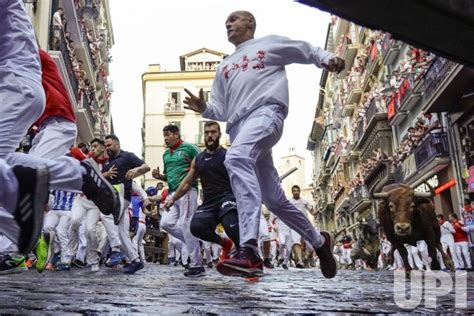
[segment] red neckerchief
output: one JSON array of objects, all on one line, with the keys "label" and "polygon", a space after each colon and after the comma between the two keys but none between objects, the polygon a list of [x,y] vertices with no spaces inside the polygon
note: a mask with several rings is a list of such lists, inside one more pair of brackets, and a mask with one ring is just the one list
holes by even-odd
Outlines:
[{"label": "red neckerchief", "polygon": [[99,164],[103,164],[109,159],[108,157],[104,157],[100,158],[100,157],[97,158],[93,157],[94,160]]},{"label": "red neckerchief", "polygon": [[183,140],[179,140],[175,145],[175,146],[169,148],[171,154],[173,154],[173,153],[183,142]]},{"label": "red neckerchief", "polygon": [[447,221],[444,220],[440,220],[440,225],[442,225]]}]

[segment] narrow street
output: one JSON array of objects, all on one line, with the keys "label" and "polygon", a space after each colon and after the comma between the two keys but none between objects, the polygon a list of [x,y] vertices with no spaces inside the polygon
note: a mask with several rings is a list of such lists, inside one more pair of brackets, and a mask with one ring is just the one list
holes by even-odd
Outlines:
[{"label": "narrow street", "polygon": [[145,269],[133,276],[126,276],[116,271],[103,268],[96,274],[90,274],[89,270],[74,269],[69,272],[55,272],[47,271],[42,274],[31,271],[21,274],[0,276],[0,313],[29,313],[33,312],[54,313],[79,313],[83,314],[104,313],[154,313],[175,314],[190,313],[197,314],[286,313],[344,313],[451,312],[474,313],[474,278],[471,272],[468,278],[467,310],[455,310],[453,295],[446,295],[438,298],[436,311],[425,307],[423,302],[415,310],[404,310],[395,304],[393,292],[393,271],[369,272],[341,270],[334,279],[328,280],[323,279],[319,271],[314,269],[298,270],[291,268],[287,271],[277,268],[268,273],[260,282],[249,282],[239,279],[223,277],[214,270],[207,270],[207,276],[200,279],[189,279],[182,276],[182,268],[148,264]]}]

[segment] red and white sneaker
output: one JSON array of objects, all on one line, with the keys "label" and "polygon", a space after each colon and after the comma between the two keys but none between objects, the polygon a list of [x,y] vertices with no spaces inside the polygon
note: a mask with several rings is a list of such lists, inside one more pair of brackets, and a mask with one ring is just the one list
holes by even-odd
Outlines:
[{"label": "red and white sneaker", "polygon": [[246,247],[242,247],[237,250],[234,256],[228,259],[219,262],[216,266],[216,270],[222,274],[228,276],[242,277],[246,278],[253,277],[263,277],[263,261],[260,257],[253,249]]},{"label": "red and white sneaker", "polygon": [[230,239],[226,238],[224,238],[224,242],[222,246],[222,249],[220,254],[219,261],[223,261],[230,258],[230,253],[232,249],[233,245],[233,243]]}]

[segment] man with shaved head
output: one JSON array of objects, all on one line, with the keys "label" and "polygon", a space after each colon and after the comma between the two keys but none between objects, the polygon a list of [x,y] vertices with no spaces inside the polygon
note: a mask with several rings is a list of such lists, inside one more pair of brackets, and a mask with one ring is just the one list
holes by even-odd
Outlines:
[{"label": "man with shaved head", "polygon": [[344,61],[333,54],[303,41],[299,41],[276,35],[270,35],[260,38],[254,38],[256,19],[249,11],[237,11],[230,14],[225,23],[228,39],[236,48],[235,52],[227,57],[218,67],[212,89],[210,102],[205,101],[202,88],[197,96],[185,89],[189,96],[185,98],[186,108],[199,112],[205,118],[227,122],[227,129],[233,146],[228,150],[225,163],[236,199],[239,216],[240,238],[240,247],[233,257],[222,262],[216,268],[224,275],[250,277],[263,275],[263,262],[259,255],[257,245],[261,207],[262,202],[287,225],[299,234],[315,248],[320,260],[322,274],[328,278],[334,277],[336,273],[336,264],[331,252],[331,239],[329,233],[316,231],[306,216],[288,201],[281,187],[278,174],[273,164],[271,149],[278,141],[282,134],[284,121],[288,112],[288,83],[286,75],[285,66],[293,63],[312,64],[332,72],[341,72],[344,68]]}]

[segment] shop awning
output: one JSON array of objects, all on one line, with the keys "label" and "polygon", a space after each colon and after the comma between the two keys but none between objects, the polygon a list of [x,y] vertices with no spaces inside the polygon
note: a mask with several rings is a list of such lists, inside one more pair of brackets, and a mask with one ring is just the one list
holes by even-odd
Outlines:
[{"label": "shop awning", "polygon": [[438,55],[466,65],[474,66],[474,0],[469,0],[296,0],[299,2],[326,11],[357,24],[391,33],[394,37],[414,46],[430,51]]}]

